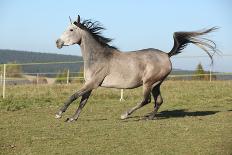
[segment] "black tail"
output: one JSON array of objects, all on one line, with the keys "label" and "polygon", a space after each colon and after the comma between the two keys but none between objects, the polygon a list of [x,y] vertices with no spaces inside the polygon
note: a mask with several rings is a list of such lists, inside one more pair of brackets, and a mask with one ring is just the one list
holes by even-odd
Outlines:
[{"label": "black tail", "polygon": [[200,36],[202,36],[206,34],[214,31],[218,29],[217,27],[214,27],[206,30],[193,32],[175,32],[173,36],[174,40],[174,45],[172,49],[168,54],[169,58],[170,57],[179,53],[190,43],[192,43],[199,47],[207,53],[213,63],[213,55],[218,51],[216,47],[216,44],[212,41],[208,39],[204,38],[200,38]]}]

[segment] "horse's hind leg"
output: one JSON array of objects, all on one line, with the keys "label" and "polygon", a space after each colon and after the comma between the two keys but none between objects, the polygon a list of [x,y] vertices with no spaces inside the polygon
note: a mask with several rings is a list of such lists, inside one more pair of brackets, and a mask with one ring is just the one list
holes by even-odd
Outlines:
[{"label": "horse's hind leg", "polygon": [[152,91],[152,94],[154,98],[155,105],[154,107],[154,111],[149,115],[148,119],[154,119],[157,112],[161,105],[162,105],[163,101],[160,91],[160,87],[161,83],[159,83],[159,84],[153,87],[151,93]]},{"label": "horse's hind leg", "polygon": [[147,104],[151,102],[151,96],[150,94],[151,90],[151,86],[144,85],[143,88],[143,98],[141,102],[139,103],[134,107],[129,110],[125,113],[121,115],[121,119],[125,119],[135,111]]}]

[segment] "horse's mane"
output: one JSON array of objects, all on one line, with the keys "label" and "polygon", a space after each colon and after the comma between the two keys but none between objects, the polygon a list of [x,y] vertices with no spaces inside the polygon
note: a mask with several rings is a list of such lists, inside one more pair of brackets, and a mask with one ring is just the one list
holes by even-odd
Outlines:
[{"label": "horse's mane", "polygon": [[84,30],[88,31],[98,43],[100,43],[102,46],[107,47],[114,49],[118,49],[116,47],[109,45],[110,41],[111,43],[113,39],[105,37],[102,34],[102,30],[106,30],[105,29],[98,21],[93,21],[89,19],[88,20],[84,20],[78,24],[76,21],[72,24],[74,24]]}]

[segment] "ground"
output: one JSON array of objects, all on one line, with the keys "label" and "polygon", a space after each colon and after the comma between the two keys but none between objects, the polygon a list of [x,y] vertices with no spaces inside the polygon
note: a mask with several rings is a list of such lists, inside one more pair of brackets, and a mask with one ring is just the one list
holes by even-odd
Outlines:
[{"label": "ground", "polygon": [[120,116],[123,112],[137,103],[141,98],[141,88],[125,91],[125,102],[119,102],[120,94],[120,90],[112,89],[105,89],[101,88],[94,91],[91,98],[81,114],[80,119],[73,123],[65,123],[64,120],[76,111],[77,102],[71,106],[60,120],[55,119],[55,114],[58,108],[67,97],[81,87],[78,85],[49,85],[7,86],[7,99],[0,99],[0,154],[45,154],[98,154],[102,155],[107,154],[129,154],[133,155],[148,154],[200,154],[204,155],[209,154],[232,154],[232,81],[216,81],[212,82],[202,81],[165,81],[161,88],[164,102],[157,116],[157,120],[147,121],[143,119],[144,115],[152,111],[153,103],[136,112],[128,119],[124,120],[120,120]]}]

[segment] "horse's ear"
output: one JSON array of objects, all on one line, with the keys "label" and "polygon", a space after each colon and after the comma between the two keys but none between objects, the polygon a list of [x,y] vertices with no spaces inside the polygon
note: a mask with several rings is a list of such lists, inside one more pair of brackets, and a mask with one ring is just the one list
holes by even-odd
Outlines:
[{"label": "horse's ear", "polygon": [[80,16],[78,14],[77,23],[80,24]]},{"label": "horse's ear", "polygon": [[77,27],[81,28],[80,17],[78,14],[77,21],[74,22]]},{"label": "horse's ear", "polygon": [[70,16],[69,15],[70,24],[72,24],[72,21]]}]

